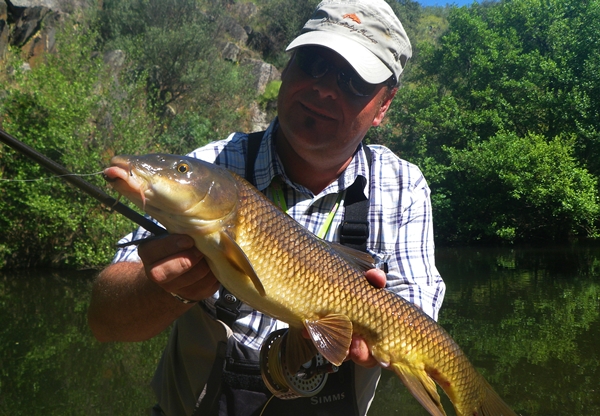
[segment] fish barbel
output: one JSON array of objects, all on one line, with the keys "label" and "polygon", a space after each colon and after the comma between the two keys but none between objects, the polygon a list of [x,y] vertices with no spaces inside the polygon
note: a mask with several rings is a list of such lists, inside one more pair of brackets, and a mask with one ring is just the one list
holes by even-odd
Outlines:
[{"label": "fish barbel", "polygon": [[[255,309],[289,324],[287,356],[296,367],[307,361],[318,351],[333,364],[340,365],[347,356],[353,332],[365,338],[373,356],[382,366],[395,372],[413,395],[432,416],[445,415],[435,383],[446,392],[459,416],[516,416],[471,364],[460,348],[446,331],[416,306],[390,291],[373,287],[363,276],[369,257],[363,253],[319,239],[274,205],[264,195],[242,178],[222,167],[184,156],[153,154],[142,156],[115,156],[104,173],[115,189],[165,226],[171,234],[189,234],[206,258],[215,276],[230,292]],[[309,332],[310,341],[301,335],[304,328]]]}]

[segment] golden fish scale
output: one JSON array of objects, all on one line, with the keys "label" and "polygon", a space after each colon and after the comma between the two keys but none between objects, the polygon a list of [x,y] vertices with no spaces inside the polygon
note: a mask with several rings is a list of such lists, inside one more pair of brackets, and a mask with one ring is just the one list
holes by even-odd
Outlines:
[{"label": "golden fish scale", "polygon": [[459,347],[443,329],[416,306],[389,291],[376,289],[367,283],[362,272],[353,267],[294,220],[285,215],[260,193],[237,178],[241,202],[239,206],[236,231],[236,240],[250,260],[269,296],[276,299],[297,315],[299,321],[288,324],[299,326],[304,319],[317,319],[333,313],[341,313],[347,315],[353,324],[354,331],[364,337],[372,348],[373,354],[382,362],[399,364],[406,367],[425,371],[440,384],[458,408],[475,409],[481,398],[485,394],[481,377],[474,369]]}]

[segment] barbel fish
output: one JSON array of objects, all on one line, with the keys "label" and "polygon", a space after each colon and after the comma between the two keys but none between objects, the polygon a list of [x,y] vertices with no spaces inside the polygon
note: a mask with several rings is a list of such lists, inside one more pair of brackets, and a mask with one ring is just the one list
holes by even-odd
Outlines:
[{"label": "barbel fish", "polygon": [[[447,394],[459,416],[516,416],[472,365],[457,344],[445,330],[416,306],[388,290],[372,287],[364,277],[364,269],[371,267],[369,255],[319,239],[278,208],[259,191],[242,178],[222,167],[184,156],[152,154],[143,156],[115,156],[104,173],[114,189],[164,225],[170,233],[190,235],[206,258],[215,276],[230,292],[255,309],[289,324],[287,357],[298,368],[318,351],[334,365],[340,365],[347,356],[353,332],[365,338],[373,356],[381,366],[395,372],[413,395],[432,416],[445,415],[435,383]],[[302,336],[303,328],[308,331],[310,341]]]}]

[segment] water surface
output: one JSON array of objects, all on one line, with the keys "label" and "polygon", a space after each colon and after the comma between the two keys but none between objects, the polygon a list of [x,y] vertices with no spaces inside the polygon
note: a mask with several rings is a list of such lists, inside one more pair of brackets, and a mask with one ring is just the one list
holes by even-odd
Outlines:
[{"label": "water surface", "polygon": [[[600,415],[600,247],[563,247],[539,249],[479,249],[467,248],[438,250],[437,264],[449,288],[439,321],[451,334],[500,395],[522,416]],[[154,400],[148,384],[166,341],[166,333],[146,342],[101,344],[93,340],[85,318],[94,271],[74,272],[38,270],[0,272],[0,415],[146,415]],[[428,415],[410,395],[394,375],[385,371],[370,414],[375,416],[400,415]],[[448,401],[443,399],[448,415],[454,414]]]}]

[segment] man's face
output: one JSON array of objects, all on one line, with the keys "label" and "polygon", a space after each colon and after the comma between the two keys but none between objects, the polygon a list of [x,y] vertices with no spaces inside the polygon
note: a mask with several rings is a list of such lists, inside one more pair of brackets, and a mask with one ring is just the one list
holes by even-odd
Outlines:
[{"label": "man's face", "polygon": [[[337,160],[350,158],[369,128],[380,124],[392,100],[395,90],[390,91],[388,87],[382,84],[372,87],[360,83],[361,79],[341,56],[329,49],[310,47],[309,52],[302,55],[303,62],[296,53],[282,74],[282,82],[278,99],[278,111],[281,133],[298,155],[302,157],[328,157]],[[306,62],[315,62],[316,59],[323,64],[313,72],[321,76],[314,77],[306,71]]]}]

